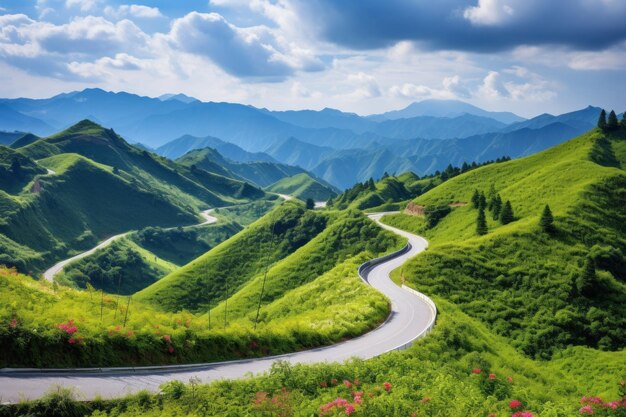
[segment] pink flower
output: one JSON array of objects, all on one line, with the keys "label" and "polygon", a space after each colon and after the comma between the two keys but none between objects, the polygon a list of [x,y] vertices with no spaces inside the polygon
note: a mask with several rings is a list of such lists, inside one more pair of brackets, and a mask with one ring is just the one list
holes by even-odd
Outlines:
[{"label": "pink flower", "polygon": [[474,374],[479,374],[481,373],[481,369],[477,368],[473,369],[471,372]]},{"label": "pink flower", "polygon": [[593,409],[591,405],[586,405],[588,406],[583,406],[583,407],[579,409],[580,414],[594,414],[594,413]]},{"label": "pink flower", "polygon": [[362,401],[362,396],[355,396],[354,398],[354,402],[357,404],[361,404],[363,400]]},{"label": "pink flower", "polygon": [[344,386],[348,387],[346,388],[350,388],[352,387],[352,383],[348,380],[344,380],[343,382]]},{"label": "pink flower", "polygon": [[77,340],[73,338],[70,338],[68,341],[69,344],[76,344],[77,342]]},{"label": "pink flower", "polygon": [[163,338],[165,341],[170,342],[171,340],[171,336],[169,335],[164,335]]},{"label": "pink flower", "polygon": [[16,328],[18,323],[16,319],[12,319],[9,324],[10,328],[14,329]]},{"label": "pink flower", "polygon": [[507,380],[509,383],[513,383],[513,378],[509,376],[508,375]]},{"label": "pink flower", "polygon": [[390,392],[391,388],[392,388],[392,384],[388,382],[385,382],[383,385],[384,389],[388,392]]},{"label": "pink flower", "polygon": [[169,353],[173,353],[174,351],[174,347],[171,345],[169,345],[168,348],[167,347]]},{"label": "pink flower", "polygon": [[331,378],[331,383],[332,385],[336,385],[337,383],[337,379],[333,378],[332,380]]},{"label": "pink flower", "polygon": [[488,377],[490,380],[494,380],[496,379],[496,375],[492,373],[490,373]]},{"label": "pink flower", "polygon": [[352,414],[355,410],[355,407],[353,405],[349,404],[347,405],[346,405],[344,409],[345,409],[345,414],[348,415]]},{"label": "pink flower", "polygon": [[511,409],[515,409],[520,407],[523,404],[518,400],[512,400],[509,404],[509,408]]},{"label": "pink flower", "polygon": [[518,411],[511,415],[511,417],[534,417],[534,415],[529,411]]}]

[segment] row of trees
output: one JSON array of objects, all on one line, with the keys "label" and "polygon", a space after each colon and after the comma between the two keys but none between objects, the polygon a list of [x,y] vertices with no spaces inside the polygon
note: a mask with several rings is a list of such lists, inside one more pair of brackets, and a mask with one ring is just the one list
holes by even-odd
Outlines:
[{"label": "row of trees", "polygon": [[598,120],[597,127],[606,132],[618,130],[621,127],[626,129],[626,111],[623,115],[621,122],[619,122],[616,113],[612,109],[607,118],[606,110],[602,109]]},{"label": "row of trees", "polygon": [[489,210],[492,214],[493,220],[498,220],[504,225],[508,224],[515,220],[515,218],[512,206],[509,200],[503,203],[501,196],[496,191],[492,183],[488,197],[486,196],[484,192],[476,190],[475,191],[472,197],[472,206],[478,210],[476,230],[478,235],[485,235],[488,231],[488,229],[485,210]]}]

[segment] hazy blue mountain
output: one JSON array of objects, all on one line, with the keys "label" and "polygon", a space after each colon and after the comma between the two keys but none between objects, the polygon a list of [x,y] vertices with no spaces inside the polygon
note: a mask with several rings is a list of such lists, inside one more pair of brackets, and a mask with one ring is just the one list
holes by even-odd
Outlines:
[{"label": "hazy blue mountain", "polygon": [[267,113],[280,120],[297,126],[316,129],[321,128],[330,128],[347,129],[357,133],[362,133],[375,130],[377,126],[376,122],[360,116],[354,113],[347,113],[334,109],[326,108],[320,111],[310,110],[286,111],[271,111],[264,109]]},{"label": "hazy blue mountain", "polygon": [[42,120],[22,113],[14,108],[13,106],[0,102],[0,130],[9,132],[13,131],[26,132],[32,132],[41,135],[46,135],[55,131],[54,128]]},{"label": "hazy blue mountain", "polygon": [[598,107],[589,106],[583,109],[556,116],[548,114],[542,114],[534,118],[517,123],[512,124],[503,129],[503,131],[508,132],[525,128],[538,129],[554,123],[560,123],[572,127],[582,133],[596,126],[599,115],[602,109]]},{"label": "hazy blue mountain", "polygon": [[158,97],[158,99],[162,101],[175,100],[185,103],[190,103],[194,102],[199,101],[199,100],[193,97],[191,97],[181,93],[177,94],[164,94]]},{"label": "hazy blue mountain", "polygon": [[12,132],[0,131],[0,145],[10,146],[12,144],[18,139],[25,135],[25,133],[16,131]]},{"label": "hazy blue mountain", "polygon": [[156,149],[156,153],[171,159],[176,159],[192,150],[210,147],[216,150],[225,157],[233,161],[240,162],[252,162],[256,161],[279,162],[266,153],[260,152],[248,152],[236,145],[211,136],[203,137],[197,137],[189,135],[185,135],[181,137],[165,144]]},{"label": "hazy blue mountain", "polygon": [[384,113],[383,114],[370,116],[370,120],[380,121],[423,116],[444,117],[454,117],[467,114],[494,119],[502,123],[508,124],[523,121],[523,118],[510,112],[491,112],[461,101],[455,100],[445,100],[430,99],[417,102],[415,102],[403,109]]},{"label": "hazy blue mountain", "polygon": [[286,164],[299,166],[307,170],[311,170],[321,163],[320,162],[337,153],[333,148],[314,145],[300,141],[294,138],[289,138],[277,142],[266,149],[266,152],[274,158]]},{"label": "hazy blue mountain", "polygon": [[203,148],[201,149],[195,149],[176,159],[176,162],[184,166],[198,168],[205,170],[212,173],[240,180],[244,180],[262,187],[270,185],[284,178],[289,177],[306,172],[303,168],[272,162],[263,161],[242,163],[232,161],[224,157],[216,150],[212,148]]},{"label": "hazy blue mountain", "polygon": [[468,114],[463,114],[455,117],[442,117],[424,116],[409,118],[405,118],[380,122],[372,131],[381,135],[397,139],[410,139],[414,138],[437,139],[461,138],[485,133],[499,131],[507,125],[491,118],[476,116]]}]

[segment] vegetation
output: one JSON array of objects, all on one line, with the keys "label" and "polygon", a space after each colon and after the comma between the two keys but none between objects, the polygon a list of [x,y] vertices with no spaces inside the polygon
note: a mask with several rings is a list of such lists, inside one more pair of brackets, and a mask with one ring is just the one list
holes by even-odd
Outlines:
[{"label": "vegetation", "polygon": [[266,188],[267,191],[291,195],[302,200],[311,199],[315,201],[325,201],[337,195],[336,189],[332,186],[318,179],[316,179],[305,173],[301,173],[294,176],[284,178]]},{"label": "vegetation", "polygon": [[[19,267],[20,271],[39,272],[60,258],[93,246],[100,240],[117,233],[153,226],[175,226],[196,223],[199,210],[214,206],[224,206],[264,198],[266,194],[261,190],[244,182],[210,173],[200,169],[195,171],[129,145],[114,132],[89,121],[83,121],[68,129],[48,138],[36,139],[15,150],[3,147],[0,151],[0,205],[3,215],[0,221],[0,250],[3,264]],[[54,172],[46,176],[46,168]]]},{"label": "vegetation", "polygon": [[525,357],[510,347],[506,338],[494,334],[479,321],[463,313],[451,303],[437,299],[441,313],[434,331],[407,351],[388,354],[371,360],[354,360],[345,364],[293,365],[279,362],[264,376],[234,381],[217,381],[205,386],[192,379],[188,385],[174,380],[161,386],[159,396],[143,392],[116,400],[98,400],[86,403],[73,401],[71,392],[55,390],[39,401],[4,407],[2,411],[6,416],[34,415],[38,412],[57,410],[61,416],[90,414],[94,416],[171,416],[175,415],[238,416],[300,416],[323,415],[451,417],[480,416],[510,416],[517,412],[528,412],[517,416],[568,416],[581,415],[580,408],[591,404],[597,415],[622,416],[624,408],[620,401],[614,411],[608,404],[625,396],[623,382],[608,375],[626,375],[626,363],[619,353],[597,351],[587,348],[569,348],[549,363],[538,363]]},{"label": "vegetation", "polygon": [[504,157],[480,164],[475,162],[471,164],[465,163],[460,168],[449,165],[443,172],[437,171],[432,175],[420,177],[410,172],[395,176],[384,175],[377,183],[371,178],[363,183],[358,183],[340,195],[327,201],[329,206],[338,209],[352,208],[362,210],[381,211],[398,210],[402,206],[396,204],[416,197],[423,194],[445,181],[461,174],[475,169],[481,166],[508,161],[509,157]]},{"label": "vegetation", "polygon": [[[494,190],[515,208],[516,222],[496,221],[485,215],[490,234],[476,238],[476,210],[470,206],[457,207],[433,229],[423,228],[423,219],[401,214],[390,219],[393,224],[409,223],[415,219],[415,228],[431,240],[429,251],[406,264],[402,270],[406,280],[424,293],[438,295],[455,303],[467,314],[486,323],[492,331],[509,339],[512,346],[530,357],[547,359],[571,344],[609,350],[620,350],[626,346],[626,339],[620,330],[626,323],[623,308],[626,296],[623,274],[619,271],[626,247],[624,224],[626,213],[619,203],[626,185],[626,174],[618,167],[622,164],[612,149],[621,147],[626,138],[620,135],[606,136],[597,130],[531,157],[481,168],[448,181],[416,199],[416,203],[428,207],[472,199],[477,206],[489,205],[484,193],[468,190]],[[555,231],[552,235],[539,233],[540,216],[547,203],[552,213]],[[505,202],[500,219],[509,210]],[[600,265],[597,259],[613,259]]]}]

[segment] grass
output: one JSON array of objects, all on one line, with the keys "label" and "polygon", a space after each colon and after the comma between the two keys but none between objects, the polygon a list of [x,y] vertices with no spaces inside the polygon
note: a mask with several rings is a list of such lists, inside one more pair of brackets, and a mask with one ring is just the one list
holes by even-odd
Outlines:
[{"label": "grass", "polygon": [[[197,169],[193,170],[130,145],[112,131],[89,121],[83,121],[68,129],[50,137],[37,140],[16,150],[2,147],[0,151],[0,208],[3,214],[0,224],[0,247],[4,264],[18,267],[21,271],[36,274],[60,259],[93,246],[100,240],[114,234],[151,226],[173,226],[195,224],[198,220],[198,212],[209,207],[224,206],[255,201],[267,197],[263,191],[245,182]],[[2,174],[15,158],[20,160],[20,176]],[[46,168],[56,171],[55,175],[45,175]]]},{"label": "grass", "polygon": [[327,201],[328,199],[337,195],[337,193],[333,187],[327,184],[324,184],[305,173],[301,173],[294,176],[284,178],[266,188],[267,191],[284,194],[291,195],[302,200],[311,199],[315,201]]},{"label": "grass", "polygon": [[[588,348],[571,348],[564,351],[561,357],[548,363],[533,361],[509,346],[507,339],[493,333],[479,321],[465,314],[451,303],[437,299],[440,315],[434,331],[407,351],[388,354],[368,361],[354,360],[345,364],[291,365],[278,362],[266,375],[235,381],[217,381],[207,385],[190,384],[184,385],[175,381],[162,385],[160,395],[141,393],[114,400],[101,400],[85,403],[73,402],[66,392],[54,392],[40,401],[5,407],[5,415],[11,416],[27,414],[55,401],[62,401],[70,411],[79,406],[81,413],[96,416],[121,416],[204,415],[208,416],[239,415],[263,416],[270,415],[301,416],[319,415],[322,407],[339,397],[356,406],[355,415],[372,416],[418,416],[423,417],[508,416],[512,414],[509,404],[513,399],[522,402],[521,410],[529,410],[536,416],[579,416],[580,398],[586,395],[599,395],[606,401],[620,398],[619,377],[611,378],[606,375],[626,375],[626,362],[616,353],[598,352]],[[335,409],[333,415],[345,415],[344,409]],[[472,369],[480,369],[480,374],[473,373]],[[489,379],[488,374],[494,374],[495,379]],[[359,392],[362,400],[356,401]]]},{"label": "grass", "polygon": [[[505,201],[510,199],[517,219],[504,226],[487,212],[489,232],[486,236],[476,236],[476,210],[471,205],[455,208],[432,229],[426,229],[423,218],[404,215],[398,215],[385,218],[389,223],[425,235],[431,242],[429,252],[406,263],[403,273],[410,283],[424,293],[438,295],[457,304],[468,314],[487,323],[493,331],[510,339],[513,346],[531,357],[546,358],[570,345],[589,346],[606,350],[618,350],[626,346],[626,340],[620,329],[626,325],[623,306],[626,301],[626,288],[618,265],[599,261],[613,251],[623,254],[626,247],[626,214],[620,204],[626,184],[626,174],[620,169],[594,162],[613,152],[613,144],[598,130],[528,158],[486,166],[451,179],[415,200],[418,205],[433,206],[461,201],[469,202],[475,189],[488,193],[492,185]],[[588,255],[596,258],[595,289],[591,294],[581,294],[576,285]],[[551,235],[541,232],[538,225],[541,212],[545,204],[549,204],[555,216],[558,233]],[[624,139],[613,140],[619,149]]]}]

